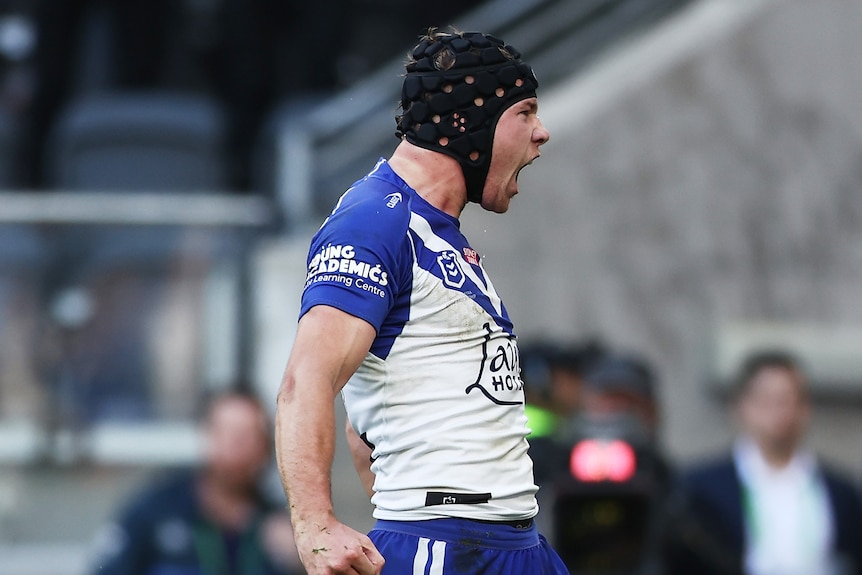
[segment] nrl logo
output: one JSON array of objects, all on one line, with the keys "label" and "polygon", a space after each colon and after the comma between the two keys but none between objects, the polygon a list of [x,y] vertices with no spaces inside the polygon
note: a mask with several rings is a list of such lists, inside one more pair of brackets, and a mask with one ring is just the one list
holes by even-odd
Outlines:
[{"label": "nrl logo", "polygon": [[443,280],[446,285],[453,288],[459,288],[465,283],[465,275],[458,262],[458,257],[456,253],[452,251],[447,251],[439,254],[437,258],[437,262],[443,274]]}]

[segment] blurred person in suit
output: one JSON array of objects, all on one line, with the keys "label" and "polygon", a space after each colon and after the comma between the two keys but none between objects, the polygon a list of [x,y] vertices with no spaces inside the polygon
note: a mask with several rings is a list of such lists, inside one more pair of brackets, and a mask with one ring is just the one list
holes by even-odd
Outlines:
[{"label": "blurred person in suit", "polygon": [[298,575],[303,573],[295,548],[288,514],[267,498],[260,486],[262,474],[271,461],[272,453],[269,418],[262,404],[253,394],[243,390],[232,390],[215,395],[207,405],[203,426],[204,460],[198,468],[176,472],[150,486],[134,497],[114,522],[102,529],[96,539],[94,560],[90,572],[96,575]]},{"label": "blurred person in suit", "polygon": [[712,535],[711,552],[708,557],[695,548],[685,549],[676,559],[674,573],[772,575],[862,575],[862,504],[857,488],[839,472],[821,461],[803,444],[810,413],[807,377],[798,360],[786,351],[770,350],[753,353],[741,366],[737,380],[735,411],[739,426],[739,433],[730,451],[710,461],[697,464],[684,475],[683,480],[689,512],[701,531]]}]

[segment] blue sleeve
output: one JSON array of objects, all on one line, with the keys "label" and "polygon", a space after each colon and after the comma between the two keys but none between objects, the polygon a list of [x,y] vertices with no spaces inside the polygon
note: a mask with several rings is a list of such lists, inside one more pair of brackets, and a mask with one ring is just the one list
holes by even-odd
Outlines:
[{"label": "blue sleeve", "polygon": [[391,192],[392,188],[382,190],[371,183],[351,189],[312,240],[307,263],[307,276],[302,299],[300,317],[315,305],[329,305],[367,321],[379,332],[384,320],[391,310],[412,269],[410,263],[410,248],[407,236],[410,214],[408,202],[400,202],[393,206],[387,204],[386,190]]}]

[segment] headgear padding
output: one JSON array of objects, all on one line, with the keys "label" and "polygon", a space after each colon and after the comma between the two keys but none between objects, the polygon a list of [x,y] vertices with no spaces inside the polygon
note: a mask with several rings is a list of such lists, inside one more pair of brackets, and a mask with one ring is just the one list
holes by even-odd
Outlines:
[{"label": "headgear padding", "polygon": [[502,113],[518,101],[535,96],[538,83],[532,69],[520,59],[520,53],[497,38],[479,32],[442,34],[421,41],[412,52],[413,60],[407,65],[401,100],[402,114],[397,118],[398,136],[417,146],[446,154],[456,159],[462,167],[469,201],[480,202],[490,165],[495,128]]}]

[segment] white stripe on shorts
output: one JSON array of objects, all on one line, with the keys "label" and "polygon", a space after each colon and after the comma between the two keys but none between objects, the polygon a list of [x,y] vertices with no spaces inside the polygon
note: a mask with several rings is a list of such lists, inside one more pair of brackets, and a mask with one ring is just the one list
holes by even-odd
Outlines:
[{"label": "white stripe on shorts", "polygon": [[[425,569],[428,564],[429,556],[429,552],[428,547],[431,540],[420,536],[413,564],[413,575],[425,575]],[[430,566],[429,575],[442,575],[445,556],[446,541],[434,541],[431,547]]]},{"label": "white stripe on shorts", "polygon": [[444,563],[446,542],[444,541],[435,541],[432,545],[432,549],[431,553],[432,557],[429,575],[442,575]]},{"label": "white stripe on shorts", "polygon": [[413,570],[413,575],[424,575],[425,571],[425,567],[428,560],[428,544],[430,540],[427,538],[420,537],[418,541],[417,551],[414,557]]}]

